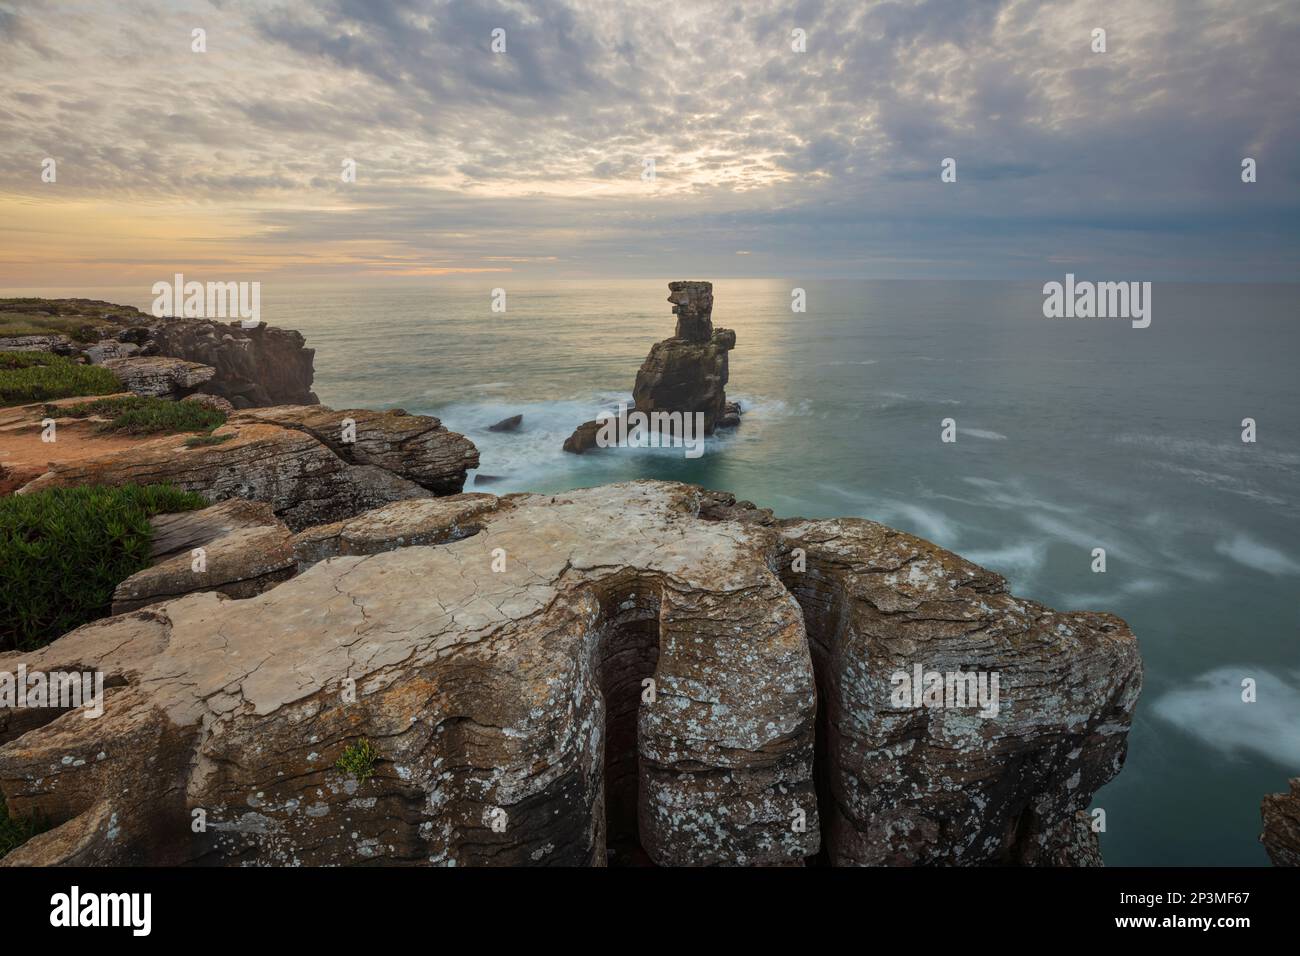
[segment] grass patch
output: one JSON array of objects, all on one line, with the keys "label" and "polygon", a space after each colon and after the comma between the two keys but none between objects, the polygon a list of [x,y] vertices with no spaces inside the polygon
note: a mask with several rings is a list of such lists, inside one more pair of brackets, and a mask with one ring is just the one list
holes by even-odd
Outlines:
[{"label": "grass patch", "polygon": [[39,817],[23,818],[10,817],[4,800],[0,798],[0,859],[34,836],[49,829],[50,823]]},{"label": "grass patch", "polygon": [[207,503],[198,494],[163,485],[90,486],[50,489],[26,495],[9,495],[0,499],[0,651],[34,649],[110,611],[113,591],[120,582],[149,565],[152,530],[148,519],[154,515],[203,508]]},{"label": "grass patch", "polygon": [[71,397],[101,395],[120,391],[123,386],[116,376],[103,367],[78,364],[67,357],[41,352],[8,352],[0,362],[0,406],[9,406]]},{"label": "grass patch", "polygon": [[191,436],[185,440],[184,445],[187,448],[191,448],[215,445],[223,443],[235,437],[232,433],[218,435],[210,434]]},{"label": "grass patch", "polygon": [[120,328],[125,324],[146,322],[149,317],[135,309],[99,300],[77,299],[52,299],[27,297],[0,299],[0,337],[55,334],[64,335],[78,342],[92,342],[98,340],[102,333]]},{"label": "grass patch", "polygon": [[223,412],[197,402],[187,402],[132,395],[112,397],[50,410],[50,414],[79,418],[92,416],[111,419],[100,426],[101,431],[133,434],[156,434],[195,431],[208,432],[225,423],[226,416]]},{"label": "grass patch", "polygon": [[363,783],[374,775],[374,764],[379,755],[377,750],[373,747],[367,739],[363,738],[358,742],[345,748],[342,755],[336,762],[335,767],[353,776],[359,783]]}]

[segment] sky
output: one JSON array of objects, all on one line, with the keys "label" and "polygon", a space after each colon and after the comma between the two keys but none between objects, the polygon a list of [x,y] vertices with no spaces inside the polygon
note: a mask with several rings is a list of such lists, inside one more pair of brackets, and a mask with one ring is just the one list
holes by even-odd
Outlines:
[{"label": "sky", "polygon": [[[1088,2],[902,0],[898,2],[530,0],[207,2],[0,0],[0,289],[150,284],[180,271],[197,280],[394,281],[449,277],[605,278],[662,276],[1058,279],[1067,272],[1107,280],[1300,280],[1300,3],[1259,0]],[[1241,162],[1255,159],[1257,182],[1243,184]],[[955,159],[956,182],[941,181],[943,160]],[[1095,29],[1105,30],[1105,52],[1093,50]]]}]

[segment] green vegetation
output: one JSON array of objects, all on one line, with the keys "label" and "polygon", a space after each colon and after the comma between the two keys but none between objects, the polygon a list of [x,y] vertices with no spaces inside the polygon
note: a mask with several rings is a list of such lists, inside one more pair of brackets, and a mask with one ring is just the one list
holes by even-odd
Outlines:
[{"label": "green vegetation", "polygon": [[374,774],[374,764],[379,755],[377,750],[373,747],[367,739],[363,738],[358,742],[345,748],[342,755],[335,764],[336,768],[352,775],[359,783],[363,783]]},{"label": "green vegetation", "polygon": [[[154,434],[193,431],[208,432],[225,423],[226,415],[220,411],[199,403],[130,395],[119,396],[57,408],[58,415],[77,418],[96,417],[111,419],[100,426],[103,431],[137,434]],[[50,415],[57,411],[51,408]]]},{"label": "green vegetation", "polygon": [[124,325],[147,321],[149,317],[135,309],[97,300],[75,299],[9,298],[0,300],[0,337],[35,335],[60,334],[80,342],[91,342],[99,339],[101,331],[117,329]]},{"label": "green vegetation", "polygon": [[184,447],[191,448],[221,444],[233,438],[233,434],[228,433],[220,435],[208,434],[188,437],[184,443]]},{"label": "green vegetation", "polygon": [[119,380],[108,370],[98,366],[81,365],[66,357],[42,352],[9,352],[0,361],[0,407],[78,396],[101,395],[120,391],[122,386]]},{"label": "green vegetation", "polygon": [[157,514],[190,510],[207,506],[199,495],[164,485],[124,487],[89,486],[51,489],[26,495],[0,497],[0,632],[0,651],[34,649],[87,622],[108,614],[115,586],[149,564],[152,530],[148,519]]},{"label": "green vegetation", "polygon": [[4,800],[0,798],[0,859],[34,836],[50,828],[49,823],[39,817],[23,818],[10,817]]}]

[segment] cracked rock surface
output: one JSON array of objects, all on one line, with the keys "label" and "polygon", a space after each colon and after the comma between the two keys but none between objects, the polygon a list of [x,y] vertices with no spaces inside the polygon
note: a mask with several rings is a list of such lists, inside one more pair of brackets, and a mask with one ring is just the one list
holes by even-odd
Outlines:
[{"label": "cracked rock surface", "polygon": [[[0,723],[0,787],[13,813],[41,812],[58,825],[9,854],[4,864],[298,864],[597,865],[639,856],[657,864],[1083,863],[1096,839],[1076,815],[1119,769],[1141,678],[1136,640],[1118,617],[1092,613],[1062,614],[1007,594],[1002,578],[920,539],[862,520],[782,520],[729,496],[675,483],[640,481],[552,495],[462,496],[439,511],[407,501],[317,535],[318,542],[363,541],[362,555],[332,544],[296,577],[245,600],[205,591],[84,626],[38,651],[0,655],[0,670],[99,669],[108,685],[102,718],[53,711]],[[919,663],[927,669],[995,670],[1002,678],[997,716],[894,705],[890,675]],[[364,781],[334,767],[345,748],[365,738],[380,754]]]}]

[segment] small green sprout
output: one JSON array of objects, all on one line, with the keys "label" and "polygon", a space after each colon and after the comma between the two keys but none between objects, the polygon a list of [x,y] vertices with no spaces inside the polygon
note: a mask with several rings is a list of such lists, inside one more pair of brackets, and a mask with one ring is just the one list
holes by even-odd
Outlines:
[{"label": "small green sprout", "polygon": [[374,774],[374,765],[379,753],[367,739],[363,738],[355,744],[347,746],[335,765],[336,768],[353,776],[359,783],[363,783]]}]

